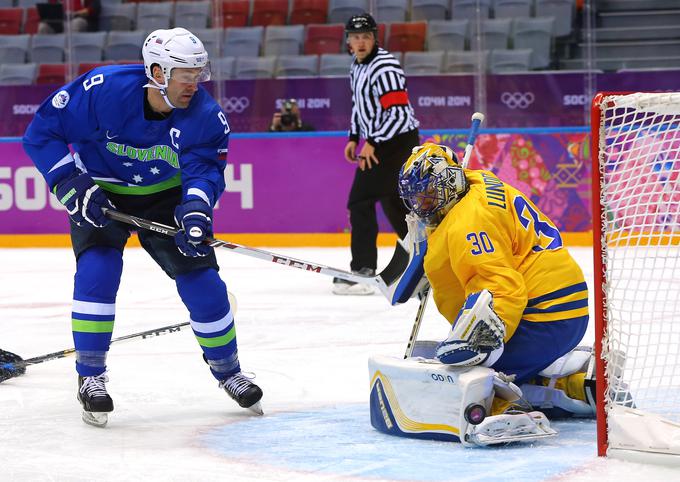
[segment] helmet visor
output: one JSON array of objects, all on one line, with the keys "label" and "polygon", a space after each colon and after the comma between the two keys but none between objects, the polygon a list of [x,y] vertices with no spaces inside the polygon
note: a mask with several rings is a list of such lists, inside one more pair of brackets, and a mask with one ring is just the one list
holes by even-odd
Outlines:
[{"label": "helmet visor", "polygon": [[171,79],[181,83],[196,83],[208,81],[211,79],[210,63],[208,62],[206,65],[200,68],[174,68],[171,72]]}]

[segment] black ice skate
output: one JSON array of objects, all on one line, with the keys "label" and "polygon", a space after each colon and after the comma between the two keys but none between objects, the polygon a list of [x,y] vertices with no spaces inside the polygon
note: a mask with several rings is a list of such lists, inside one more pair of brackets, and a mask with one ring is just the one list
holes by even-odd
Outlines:
[{"label": "black ice skate", "polygon": [[263,395],[262,390],[249,379],[240,372],[239,372],[224,380],[219,383],[220,388],[224,389],[230,397],[238,403],[242,408],[246,408],[258,415],[263,415],[263,411],[260,402]]},{"label": "black ice skate", "polygon": [[[370,295],[374,293],[373,287],[365,284],[349,281],[334,277],[333,280],[333,293],[337,295]],[[356,274],[367,276],[375,276],[375,270],[368,268],[362,268],[357,271],[351,271]]]},{"label": "black ice skate", "polygon": [[77,397],[83,408],[82,418],[84,422],[94,426],[103,427],[108,423],[108,413],[113,411],[113,402],[106,390],[105,384],[108,380],[108,376],[105,373],[95,376],[78,377],[78,382],[79,388]]}]

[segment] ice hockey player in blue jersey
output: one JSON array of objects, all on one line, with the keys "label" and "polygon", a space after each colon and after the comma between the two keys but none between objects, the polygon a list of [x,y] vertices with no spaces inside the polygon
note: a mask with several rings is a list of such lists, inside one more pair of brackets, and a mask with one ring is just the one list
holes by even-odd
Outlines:
[{"label": "ice hockey player in blue jersey", "polygon": [[140,244],[175,283],[180,297],[188,309],[193,330],[212,373],[222,387],[240,406],[261,414],[262,390],[240,371],[233,315],[213,249],[200,243],[212,232],[213,208],[225,188],[224,173],[230,129],[225,115],[212,97],[198,84],[211,78],[207,52],[200,40],[184,28],[153,31],[142,46],[144,65],[103,66],[86,73],[50,96],[40,107],[23,138],[24,147],[69,215],[71,238],[76,260],[72,321],[79,387],[78,397],[83,407],[83,420],[94,425],[105,425],[114,403],[106,390],[106,359],[114,325],[116,296],[122,271],[122,253],[131,231],[124,225],[106,218],[106,207],[167,224],[177,224],[181,231],[173,238],[147,231],[139,231]]}]

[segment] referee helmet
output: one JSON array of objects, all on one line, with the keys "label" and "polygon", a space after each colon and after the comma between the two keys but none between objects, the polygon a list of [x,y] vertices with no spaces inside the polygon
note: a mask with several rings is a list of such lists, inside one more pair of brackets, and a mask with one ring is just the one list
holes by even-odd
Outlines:
[{"label": "referee helmet", "polygon": [[346,24],[345,29],[346,34],[354,33],[373,32],[377,39],[377,34],[378,28],[377,24],[375,20],[369,13],[364,13],[359,15],[355,15],[350,18]]}]

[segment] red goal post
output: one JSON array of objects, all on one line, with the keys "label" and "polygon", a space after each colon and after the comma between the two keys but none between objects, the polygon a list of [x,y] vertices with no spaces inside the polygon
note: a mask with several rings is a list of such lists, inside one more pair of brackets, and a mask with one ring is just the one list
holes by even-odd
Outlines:
[{"label": "red goal post", "polygon": [[602,92],[593,97],[591,116],[595,343],[597,391],[598,454],[645,461],[680,464],[680,93],[616,93]]}]

